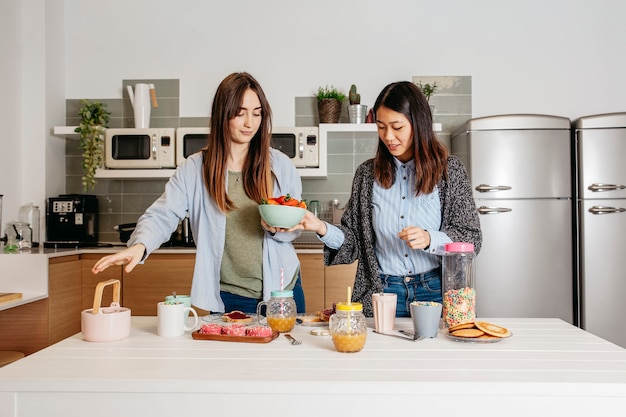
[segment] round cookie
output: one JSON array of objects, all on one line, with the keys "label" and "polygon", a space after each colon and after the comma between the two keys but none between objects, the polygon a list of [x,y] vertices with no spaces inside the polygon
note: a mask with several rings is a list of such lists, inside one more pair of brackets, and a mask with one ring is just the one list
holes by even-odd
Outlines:
[{"label": "round cookie", "polygon": [[485,334],[483,331],[475,328],[466,328],[464,329],[456,330],[450,333],[450,335],[457,337],[474,338],[476,338]]},{"label": "round cookie", "polygon": [[449,332],[452,332],[457,330],[466,329],[470,329],[474,327],[474,322],[472,321],[468,322],[467,322],[459,324],[449,327]]},{"label": "round cookie", "polygon": [[504,338],[510,336],[509,330],[503,327],[487,322],[477,321],[475,324],[476,327],[485,333],[497,337]]}]

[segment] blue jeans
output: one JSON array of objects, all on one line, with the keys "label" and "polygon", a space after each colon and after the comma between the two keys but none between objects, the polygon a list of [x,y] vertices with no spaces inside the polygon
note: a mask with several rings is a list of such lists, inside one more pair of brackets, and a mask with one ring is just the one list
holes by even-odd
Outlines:
[{"label": "blue jeans", "polygon": [[[250,314],[256,314],[257,304],[263,300],[233,294],[228,292],[220,291],[220,295],[225,306],[225,312],[237,310]],[[294,301],[295,301],[298,313],[305,313],[306,310],[305,305],[305,301],[303,289],[302,290],[301,276],[299,275],[293,289]]]},{"label": "blue jeans", "polygon": [[380,275],[385,293],[393,293],[397,294],[397,298],[396,317],[410,317],[410,303],[414,301],[427,301],[442,302],[441,275],[441,268],[437,268],[428,272],[420,274],[405,276]]}]

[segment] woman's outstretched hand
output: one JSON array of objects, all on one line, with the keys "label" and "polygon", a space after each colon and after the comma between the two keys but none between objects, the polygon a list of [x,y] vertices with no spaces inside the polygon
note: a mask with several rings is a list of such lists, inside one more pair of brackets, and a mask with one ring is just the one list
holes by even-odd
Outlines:
[{"label": "woman's outstretched hand", "polygon": [[132,271],[136,265],[140,262],[145,252],[145,246],[142,244],[136,244],[117,253],[103,257],[99,260],[96,263],[92,268],[92,272],[96,274],[103,271],[113,265],[126,265],[124,270],[128,273]]}]

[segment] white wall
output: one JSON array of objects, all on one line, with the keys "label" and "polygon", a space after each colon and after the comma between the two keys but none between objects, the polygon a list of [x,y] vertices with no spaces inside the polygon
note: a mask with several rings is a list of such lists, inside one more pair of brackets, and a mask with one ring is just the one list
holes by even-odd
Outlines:
[{"label": "white wall", "polygon": [[45,200],[47,196],[64,192],[65,176],[65,163],[64,158],[65,140],[53,137],[50,128],[55,124],[63,124],[65,117],[64,57],[62,52],[64,43],[63,0],[1,0],[0,5],[0,15],[4,18],[0,29],[0,117],[0,124],[3,128],[3,133],[0,137],[0,194],[4,194],[2,217],[2,235],[7,222],[18,219],[18,207],[30,201],[39,206],[42,216],[45,211]]},{"label": "white wall", "polygon": [[319,85],[334,84],[346,90],[355,82],[361,91],[363,102],[371,105],[380,89],[390,81],[409,80],[415,75],[471,75],[473,82],[473,116],[522,112],[554,114],[574,118],[587,114],[625,110],[626,26],[621,21],[626,14],[626,2],[615,0],[580,1],[554,0],[503,1],[499,0],[387,0],[317,1],[267,0],[210,1],[202,0],[66,0],[67,15],[66,98],[101,97],[121,97],[121,80],[137,78],[179,78],[181,82],[181,116],[208,116],[211,97],[218,82],[231,71],[250,71],[262,83],[274,109],[276,124],[293,124],[293,96],[311,96]]},{"label": "white wall", "polygon": [[50,128],[64,123],[65,98],[121,98],[121,80],[140,78],[176,78],[181,80],[181,117],[207,116],[216,84],[229,72],[246,70],[260,80],[273,106],[276,124],[292,125],[294,117],[294,96],[311,96],[320,85],[333,84],[346,90],[352,82],[358,85],[364,104],[371,105],[380,89],[390,81],[409,80],[415,75],[470,75],[473,81],[473,116],[526,112],[562,115],[573,119],[588,114],[624,111],[626,92],[626,26],[620,21],[626,14],[626,2],[615,0],[531,0],[515,2],[496,0],[342,0],[318,0],[306,2],[287,0],[105,0],[1,0],[0,59],[0,125],[4,127],[0,140],[0,194],[4,194],[3,224],[17,217],[18,206],[30,201],[43,205],[45,198],[64,192],[63,140],[50,135]]}]

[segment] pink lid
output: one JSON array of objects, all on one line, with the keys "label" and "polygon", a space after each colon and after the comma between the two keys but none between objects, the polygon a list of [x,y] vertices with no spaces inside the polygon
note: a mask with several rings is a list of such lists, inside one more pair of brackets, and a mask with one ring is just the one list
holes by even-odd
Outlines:
[{"label": "pink lid", "polygon": [[462,242],[451,242],[453,243],[449,243],[445,244],[445,251],[448,252],[473,252],[474,250],[474,246],[472,243]]}]

